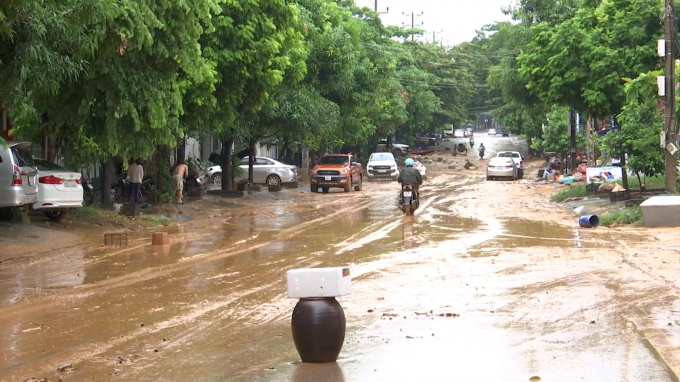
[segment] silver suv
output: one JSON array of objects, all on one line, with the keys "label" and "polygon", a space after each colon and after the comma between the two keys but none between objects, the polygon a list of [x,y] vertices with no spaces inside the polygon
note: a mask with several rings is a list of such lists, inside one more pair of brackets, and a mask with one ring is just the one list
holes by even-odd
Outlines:
[{"label": "silver suv", "polygon": [[13,217],[13,207],[27,206],[37,202],[38,194],[38,172],[29,149],[31,144],[30,143],[6,142],[6,147],[0,143],[0,220],[8,220]]}]

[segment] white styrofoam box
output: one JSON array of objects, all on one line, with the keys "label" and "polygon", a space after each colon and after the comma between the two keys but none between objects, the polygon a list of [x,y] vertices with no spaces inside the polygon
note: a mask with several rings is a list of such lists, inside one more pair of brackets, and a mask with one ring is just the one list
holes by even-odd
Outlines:
[{"label": "white styrofoam box", "polygon": [[640,205],[641,210],[645,223],[646,227],[673,227],[680,226],[680,196],[667,196],[656,196],[648,199]]},{"label": "white styrofoam box", "polygon": [[319,268],[291,270],[287,272],[287,276],[288,298],[333,297],[347,295],[351,293],[351,280],[349,267],[335,267],[331,268]]}]

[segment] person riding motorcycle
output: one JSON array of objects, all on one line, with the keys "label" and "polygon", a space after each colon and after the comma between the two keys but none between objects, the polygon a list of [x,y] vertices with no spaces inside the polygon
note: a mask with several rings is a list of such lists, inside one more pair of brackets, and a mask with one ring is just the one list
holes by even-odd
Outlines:
[{"label": "person riding motorcycle", "polygon": [[481,143],[478,149],[480,157],[481,158],[485,157],[484,156],[485,148],[483,144],[484,143]]},{"label": "person riding motorcycle", "polygon": [[414,160],[408,157],[405,161],[406,168],[401,172],[398,178],[398,182],[402,184],[402,185],[409,184],[413,185],[417,198],[419,195],[419,187],[422,183],[422,177],[419,171],[414,168]]},{"label": "person riding motorcycle", "polygon": [[474,138],[471,136],[469,140],[470,149],[471,148],[475,147],[474,146]]}]

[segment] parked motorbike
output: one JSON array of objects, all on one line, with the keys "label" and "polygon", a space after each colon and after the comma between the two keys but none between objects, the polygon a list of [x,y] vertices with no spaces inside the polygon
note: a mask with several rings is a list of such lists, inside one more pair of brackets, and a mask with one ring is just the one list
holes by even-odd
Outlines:
[{"label": "parked motorbike", "polygon": [[419,206],[419,196],[415,189],[414,185],[410,184],[402,184],[400,195],[400,210],[408,216],[413,216],[416,210]]},{"label": "parked motorbike", "polygon": [[[127,173],[123,172],[111,186],[112,194],[114,200],[119,201],[124,198],[127,198],[128,194],[129,182],[127,178]],[[143,198],[149,197],[153,195],[154,187],[154,183],[152,175],[148,175],[144,176],[140,187],[140,191]]]},{"label": "parked motorbike", "polygon": [[92,184],[92,180],[88,177],[84,177],[82,182],[83,188],[83,197],[84,205],[89,206],[93,204],[96,200],[94,187]]}]

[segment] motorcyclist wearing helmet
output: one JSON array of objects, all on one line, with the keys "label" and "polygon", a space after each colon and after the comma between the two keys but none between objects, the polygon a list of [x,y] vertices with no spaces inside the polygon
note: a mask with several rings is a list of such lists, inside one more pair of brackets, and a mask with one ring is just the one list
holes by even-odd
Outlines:
[{"label": "motorcyclist wearing helmet", "polygon": [[402,185],[409,184],[413,185],[416,195],[419,195],[419,187],[422,183],[422,177],[419,171],[414,168],[414,160],[408,157],[405,161],[406,168],[401,172],[398,178],[398,182],[402,184]]}]

